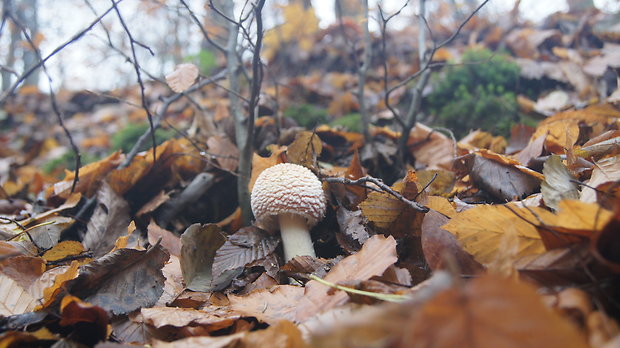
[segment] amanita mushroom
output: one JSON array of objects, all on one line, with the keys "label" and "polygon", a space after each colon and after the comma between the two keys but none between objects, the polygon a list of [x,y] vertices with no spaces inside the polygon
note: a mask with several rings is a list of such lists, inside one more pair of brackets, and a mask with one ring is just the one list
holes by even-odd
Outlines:
[{"label": "amanita mushroom", "polygon": [[279,227],[284,248],[285,260],[288,261],[297,256],[307,255],[315,257],[315,253],[309,231],[316,223],[322,219],[326,209],[326,198],[323,191],[321,182],[313,172],[303,166],[287,163],[283,163],[265,169],[258,177],[253,187],[251,195],[251,206],[258,226],[269,231],[275,231]]}]

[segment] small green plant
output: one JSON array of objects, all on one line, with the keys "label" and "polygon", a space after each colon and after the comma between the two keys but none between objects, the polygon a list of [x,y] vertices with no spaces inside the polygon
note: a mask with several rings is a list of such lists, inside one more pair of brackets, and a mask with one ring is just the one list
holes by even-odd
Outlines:
[{"label": "small green plant", "polygon": [[[149,127],[149,123],[141,123],[137,124],[130,124],[113,135],[111,139],[111,151],[121,150],[125,153],[129,152],[142,134],[144,134]],[[155,131],[156,142],[158,145],[171,138],[176,134],[173,130],[167,129],[165,130],[160,128]],[[138,151],[144,151],[150,148],[153,145],[149,139]]]},{"label": "small green plant", "polygon": [[288,117],[295,120],[300,126],[310,129],[315,127],[321,124],[327,123],[328,119],[328,114],[326,110],[315,106],[310,104],[303,104],[301,105],[291,106],[287,108],[284,112],[284,116]]},{"label": "small green plant", "polygon": [[336,119],[330,122],[330,126],[341,126],[352,132],[358,132],[358,133],[362,131],[362,126],[361,115],[358,113],[350,113]]},{"label": "small green plant", "polygon": [[199,67],[201,74],[209,75],[212,69],[216,67],[217,63],[216,57],[211,51],[203,49],[196,54],[190,55],[184,58],[184,62],[191,62],[195,64]]},{"label": "small green plant", "polygon": [[[60,178],[64,173],[64,169],[75,171],[76,158],[75,153],[70,150],[61,156],[50,160],[43,164],[42,167],[43,172],[49,175],[55,174]],[[80,152],[81,166],[94,162],[98,161],[100,159],[99,156],[86,152]]]},{"label": "small green plant", "polygon": [[509,135],[511,126],[520,120],[516,98],[516,89],[519,77],[519,67],[502,55],[494,53],[486,49],[467,50],[463,55],[463,64],[448,68],[441,77],[436,76],[433,91],[427,98],[427,105],[431,112],[437,116],[437,120],[440,125],[452,129],[457,137],[462,137],[473,129],[480,129],[505,136]]}]

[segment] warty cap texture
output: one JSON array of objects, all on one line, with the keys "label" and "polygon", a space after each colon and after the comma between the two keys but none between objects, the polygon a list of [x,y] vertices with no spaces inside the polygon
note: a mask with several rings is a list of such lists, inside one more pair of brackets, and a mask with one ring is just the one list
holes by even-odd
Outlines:
[{"label": "warty cap texture", "polygon": [[286,213],[300,215],[306,218],[309,228],[313,227],[316,223],[322,219],[326,209],[326,199],[321,182],[314,173],[307,168],[299,165],[288,163],[283,163],[265,169],[258,177],[253,187],[251,195],[251,207],[259,227],[271,231],[278,230],[278,215]]}]

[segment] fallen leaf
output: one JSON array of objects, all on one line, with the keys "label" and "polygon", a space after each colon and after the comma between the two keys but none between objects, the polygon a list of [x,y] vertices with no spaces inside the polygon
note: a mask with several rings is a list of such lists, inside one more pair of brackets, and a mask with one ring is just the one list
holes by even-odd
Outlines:
[{"label": "fallen leaf", "polygon": [[579,199],[579,193],[578,186],[575,182],[575,180],[558,155],[552,155],[544,164],[543,173],[546,177],[541,184],[541,191],[546,205],[555,210],[557,210],[560,201],[566,199]]},{"label": "fallen leaf", "polygon": [[241,272],[237,269],[217,275],[212,273],[212,268],[216,251],[225,243],[226,239],[223,235],[221,230],[217,225],[213,224],[202,225],[198,224],[194,224],[187,228],[181,237],[182,244],[180,261],[184,279],[187,288],[196,291],[217,291],[222,289],[227,286],[232,279]]},{"label": "fallen leaf", "polygon": [[[362,214],[361,210],[352,211],[340,206],[337,212],[337,221],[340,228],[340,232],[349,239],[353,240],[356,247],[352,250],[358,250],[366,241],[370,237],[368,232],[366,229],[366,219]],[[348,245],[351,243],[345,243]]]},{"label": "fallen leaf", "polygon": [[230,172],[236,172],[239,162],[239,151],[236,145],[233,143],[226,137],[216,135],[208,138],[207,143],[209,155],[219,164],[220,168]]},{"label": "fallen leaf", "polygon": [[152,219],[147,228],[148,240],[151,245],[155,244],[160,237],[161,239],[161,244],[171,255],[176,256],[180,256],[181,252],[181,242],[179,237],[173,233],[167,230],[162,228]]},{"label": "fallen leaf", "polygon": [[446,224],[450,219],[435,211],[431,210],[425,216],[421,228],[421,241],[425,259],[432,271],[436,271],[447,268],[446,261],[451,261],[447,258],[451,258],[455,262],[462,274],[470,275],[480,273],[485,268],[468,253],[464,251],[454,235],[442,228],[441,226]]},{"label": "fallen leaf", "polygon": [[414,311],[405,323],[405,333],[396,347],[453,347],[466,345],[473,347],[542,347],[546,348],[555,347],[588,347],[583,336],[567,321],[545,306],[535,289],[525,284],[491,276],[487,276],[470,281],[463,289],[453,289],[445,291],[429,301],[418,311]]},{"label": "fallen leaf", "polygon": [[[366,280],[373,276],[381,275],[386,269],[397,261],[396,250],[396,242],[393,237],[387,237],[380,235],[376,235],[369,238],[358,253],[347,257],[334,266],[323,280],[334,283],[357,280]],[[348,297],[345,292],[339,291],[332,295],[329,294],[330,288],[315,281],[311,281],[306,284],[304,296],[295,304],[296,308],[295,319],[301,322],[321,312],[325,311],[343,304],[347,301]]]},{"label": "fallen leaf", "polygon": [[519,256],[544,253],[545,249],[542,240],[535,227],[519,218],[503,205],[482,205],[459,213],[446,224],[441,227],[454,235],[465,251],[473,255],[474,259],[484,265],[488,265],[500,257],[499,251],[500,243],[509,228],[517,234]]},{"label": "fallen leaf", "polygon": [[228,237],[225,243],[216,251],[212,268],[214,277],[218,277],[226,271],[236,271],[257,260],[264,258],[275,251],[281,240],[276,236],[268,234],[264,231],[256,227],[250,226],[241,229],[234,234]]},{"label": "fallen leaf", "polygon": [[232,314],[224,309],[210,312],[188,308],[158,307],[142,308],[140,312],[145,323],[153,326],[159,328],[166,326],[172,326],[181,328],[186,326],[195,325],[208,325],[213,331],[229,327],[234,324],[235,321],[241,317],[237,314]]},{"label": "fallen leaf", "polygon": [[0,274],[0,315],[5,316],[20,314],[32,311],[37,305],[37,299],[33,298],[26,289],[25,289],[15,280],[4,274]]},{"label": "fallen leaf", "polygon": [[47,261],[57,261],[66,258],[70,256],[76,256],[81,254],[85,251],[84,247],[81,242],[77,241],[62,241],[55,246],[51,249],[47,251],[43,254],[42,258]]},{"label": "fallen leaf", "polygon": [[307,348],[308,346],[303,339],[301,332],[295,324],[287,320],[282,320],[264,330],[260,330],[249,332],[241,338],[241,343],[244,348],[260,348],[264,347],[283,348]]},{"label": "fallen leaf", "polygon": [[287,152],[287,158],[290,163],[298,164],[311,169],[316,169],[317,158],[322,153],[322,143],[320,138],[313,132],[304,131],[297,133],[294,141],[288,147]]},{"label": "fallen leaf", "polygon": [[108,337],[108,329],[109,317],[106,311],[100,307],[92,305],[82,301],[78,298],[67,294],[62,300],[60,305],[61,319],[59,323],[62,326],[76,326],[72,339],[91,345],[104,340]]},{"label": "fallen leaf", "polygon": [[121,249],[108,254],[80,268],[80,272],[77,277],[66,282],[63,287],[68,292],[87,302],[100,307],[116,315],[128,313],[138,308],[152,306],[162,294],[165,280],[161,270],[170,256],[161,246],[157,245],[147,250]]},{"label": "fallen leaf", "polygon": [[57,244],[63,231],[73,225],[74,220],[70,218],[62,216],[52,216],[42,221],[38,220],[36,225],[31,228],[28,233],[38,248],[46,250],[51,248]]},{"label": "fallen leaf", "polygon": [[597,162],[592,171],[591,178],[584,183],[589,186],[582,189],[580,200],[585,202],[592,203],[597,201],[596,197],[597,193],[596,191],[590,188],[591,187],[595,188],[607,182],[614,182],[620,180],[620,156],[614,156],[609,158],[603,159]]},{"label": "fallen leaf", "polygon": [[[58,296],[64,291],[65,287],[65,283],[77,277],[79,264],[77,261],[73,261],[69,267],[63,268],[59,268],[57,269],[63,273],[56,274],[55,270],[47,271],[41,278],[48,274],[55,276],[52,284],[48,287],[44,288],[43,293],[43,297],[39,306],[37,306],[37,310],[48,307],[53,304],[57,302]],[[43,282],[44,285],[47,282]]]},{"label": "fallen leaf", "polygon": [[281,320],[289,320],[294,321],[296,317],[296,313],[301,299],[304,295],[304,289],[300,287],[288,285],[280,285],[270,289],[262,289],[251,293],[245,296],[238,296],[231,294],[227,295],[230,302],[231,309],[236,312],[245,316],[252,316],[264,322],[271,324],[275,324]]},{"label": "fallen leaf", "polygon": [[129,212],[129,206],[127,202],[111,188],[108,184],[104,183],[97,194],[97,205],[94,212],[88,223],[86,233],[83,240],[84,246],[93,252],[94,257],[97,258],[104,255],[113,249],[115,240],[125,234],[130,221]]},{"label": "fallen leaf", "polygon": [[200,70],[194,64],[188,63],[184,63],[176,66],[174,71],[166,76],[166,81],[171,89],[176,93],[180,93],[186,90],[191,87],[198,76]]}]

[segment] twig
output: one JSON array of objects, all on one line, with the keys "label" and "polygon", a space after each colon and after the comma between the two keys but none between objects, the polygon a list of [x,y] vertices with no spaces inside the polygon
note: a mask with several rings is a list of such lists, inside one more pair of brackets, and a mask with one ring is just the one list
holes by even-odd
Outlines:
[{"label": "twig", "polygon": [[75,173],[70,192],[73,193],[79,180],[79,172],[81,165],[81,155],[79,149],[75,143],[70,132],[64,123],[63,117],[58,106],[56,96],[53,89],[52,79],[47,69],[43,58],[39,50],[32,40],[25,26],[11,13],[6,13],[6,16],[10,18],[13,22],[22,32],[31,48],[39,60],[39,63],[34,65],[39,65],[48,79],[50,98],[52,108],[60,125],[68,139],[71,147],[76,157],[75,169]]},{"label": "twig", "polygon": [[193,92],[217,80],[224,79],[226,71],[223,71],[218,74],[208,79],[201,80],[193,86],[183,92],[175,94],[169,97],[164,99],[163,103],[153,122],[153,129],[149,129],[141,135],[125,158],[125,160],[117,167],[120,169],[127,167],[142,147],[147,138],[151,135],[152,132],[160,126],[161,122],[165,116],[170,105],[185,95]]},{"label": "twig", "polygon": [[417,202],[409,200],[403,196],[399,193],[395,191],[381,180],[370,176],[367,176],[354,180],[342,177],[332,177],[324,178],[323,181],[331,183],[338,183],[348,185],[358,185],[363,184],[369,182],[374,184],[378,186],[385,192],[393,196],[408,205],[415,210],[419,212],[426,213],[430,210],[429,208],[424,206]]},{"label": "twig", "polygon": [[77,33],[67,41],[62,44],[56,48],[48,55],[22,74],[11,87],[10,87],[0,95],[0,105],[4,104],[7,98],[14,93],[15,89],[29,76],[37,69],[43,65],[51,58],[66,47],[79,40],[97,24],[109,13],[113,10],[117,3],[118,4],[124,0],[118,0],[115,5],[107,9],[103,14],[98,17],[88,26]]},{"label": "twig", "polygon": [[190,16],[194,22],[200,29],[204,37],[207,41],[210,44],[221,52],[225,54],[226,54],[226,48],[225,48],[221,45],[212,39],[211,37],[195,14],[188,5],[185,0],[180,0],[181,4],[187,9],[190,15]]},{"label": "twig", "polygon": [[130,41],[130,45],[133,58],[132,64],[134,67],[141,93],[141,102],[144,110],[146,111],[151,133],[153,159],[154,165],[156,162],[156,142],[154,125],[152,113],[151,112],[146,98],[145,87],[142,79],[141,70],[137,57],[135,46],[138,45],[148,50],[150,54],[154,56],[154,52],[150,48],[134,39],[134,38],[119,10],[117,4],[119,3],[114,0],[111,0],[113,7],[122,26]]}]

